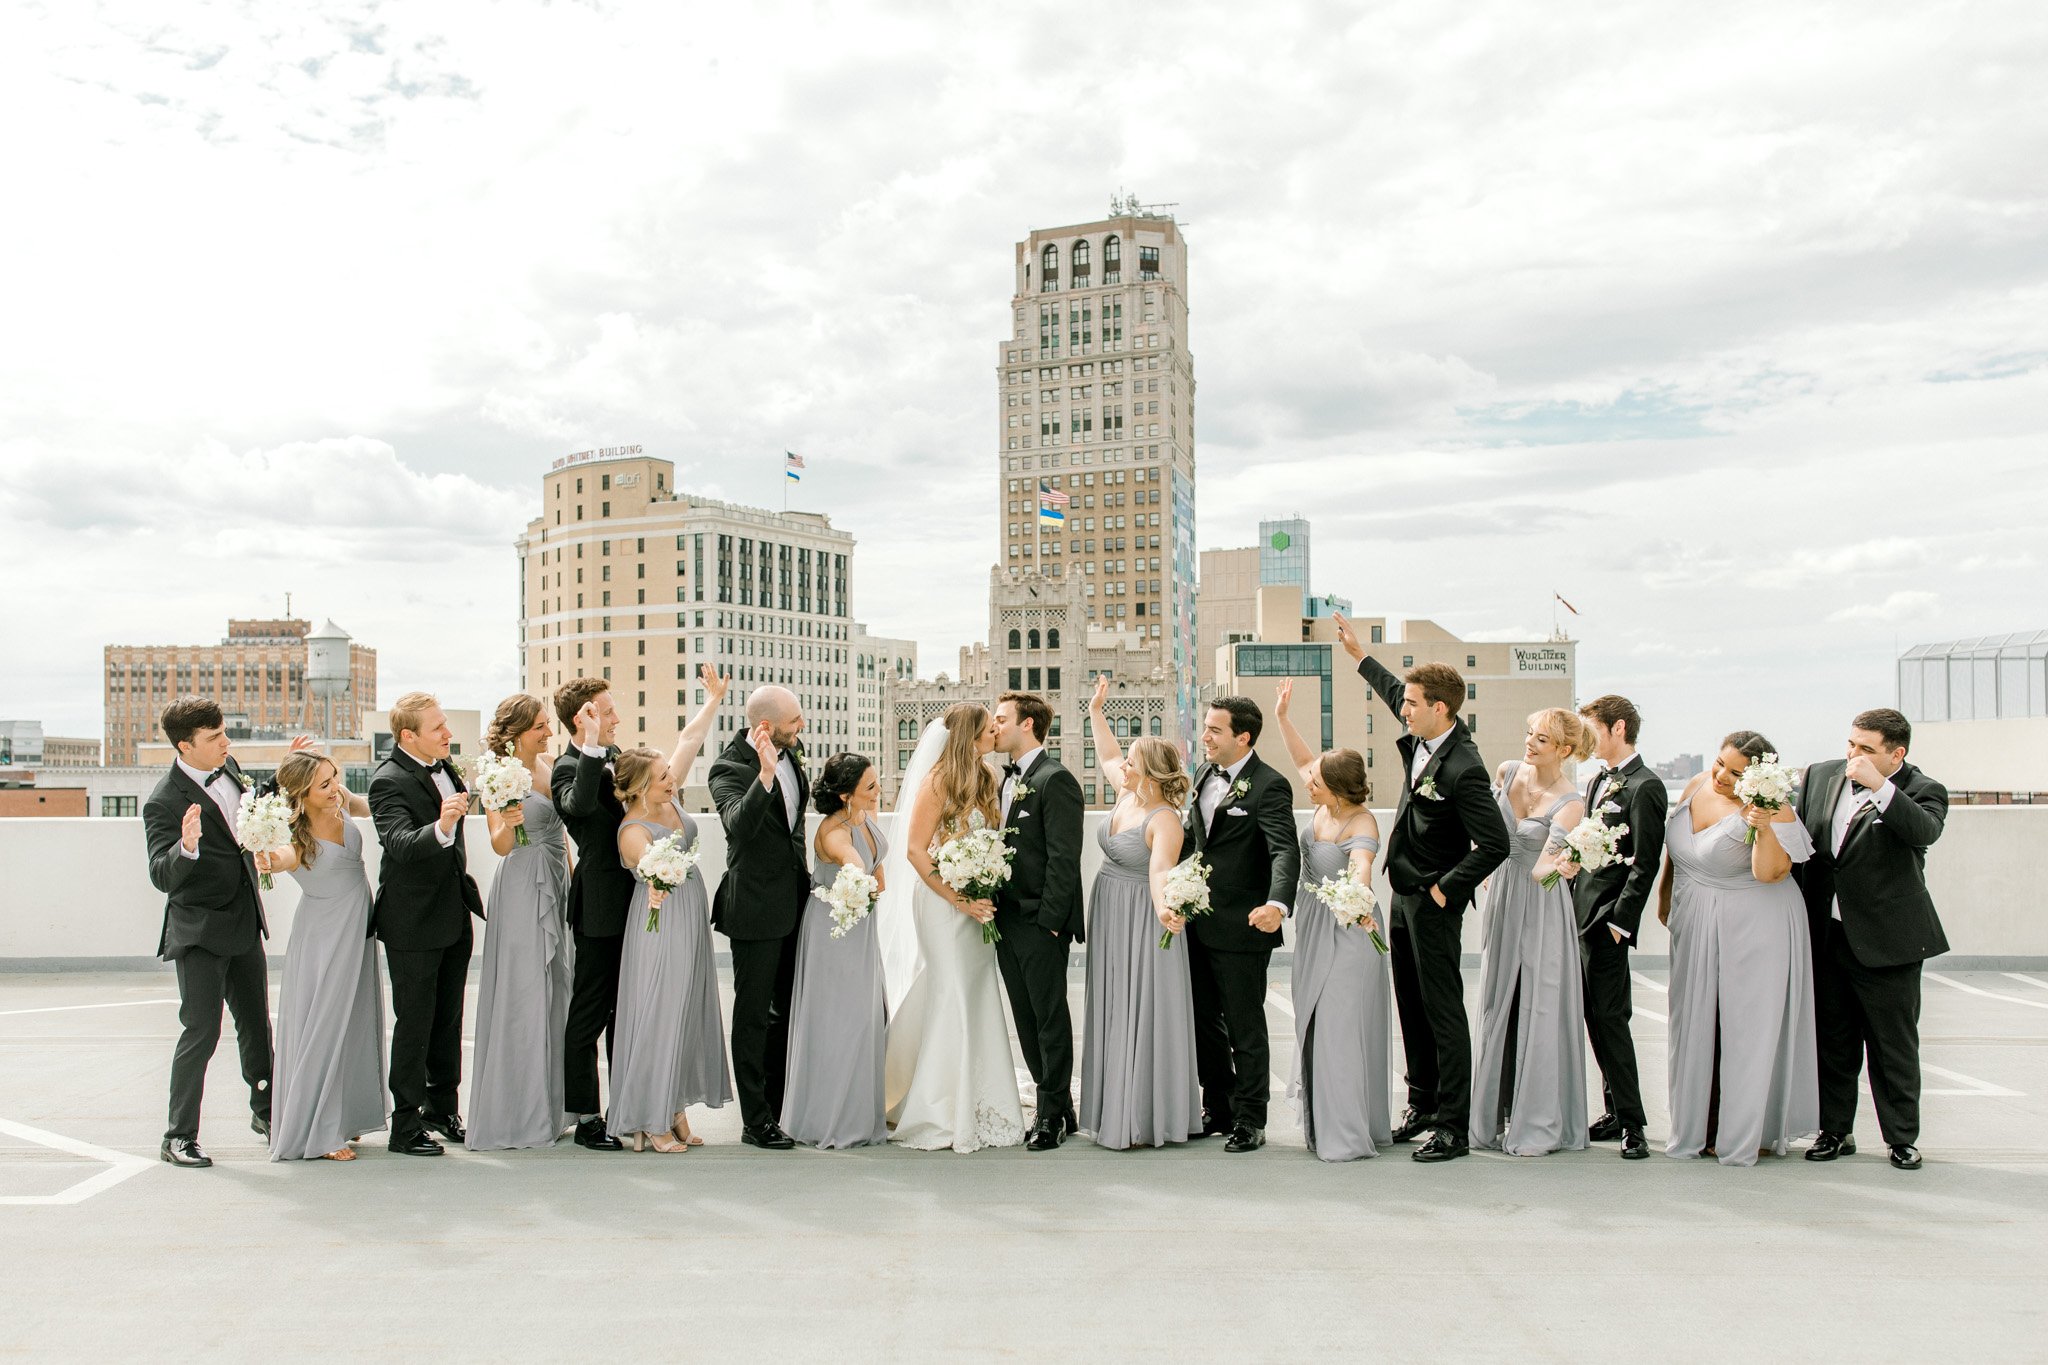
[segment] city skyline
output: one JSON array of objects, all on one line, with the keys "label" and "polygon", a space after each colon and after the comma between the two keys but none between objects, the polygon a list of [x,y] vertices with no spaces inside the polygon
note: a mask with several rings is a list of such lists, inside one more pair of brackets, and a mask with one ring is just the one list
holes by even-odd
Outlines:
[{"label": "city skyline", "polygon": [[9,595],[0,709],[62,734],[100,734],[99,652],[108,641],[209,639],[221,618],[278,611],[284,592],[378,645],[383,689],[421,685],[486,706],[518,684],[512,548],[548,461],[585,448],[642,442],[703,496],[775,508],[785,448],[808,457],[790,506],[828,513],[863,545],[859,620],[918,642],[929,674],[981,633],[1001,532],[986,501],[987,342],[1006,331],[1012,244],[1036,224],[1091,221],[1119,191],[1170,202],[1192,244],[1202,395],[1197,548],[1251,544],[1258,520],[1302,510],[1317,524],[1316,586],[1378,616],[1431,618],[1467,639],[1545,634],[1554,590],[1575,603],[1581,691],[1628,690],[1645,708],[1650,753],[1703,752],[1723,730],[1752,724],[1800,759],[1834,753],[1847,714],[1894,699],[1895,653],[1914,642],[2039,628],[2037,526],[2048,509],[2033,457],[2048,429],[2047,193],[2025,174],[2048,125],[2023,76],[2045,40],[2022,8],[1989,5],[1976,23],[1842,6],[1724,16],[1493,13],[1467,43],[1413,13],[1279,12],[1250,46],[1221,10],[1188,9],[1136,69],[1112,54],[1062,54],[989,18],[945,27],[859,13],[808,19],[795,39],[772,9],[688,27],[679,16],[542,12],[507,21],[321,11],[282,31],[255,17],[172,11],[135,30],[90,11],[32,17],[5,107],[44,132],[13,155],[24,201],[65,205],[0,227],[23,275],[0,405],[0,571],[62,590]]}]

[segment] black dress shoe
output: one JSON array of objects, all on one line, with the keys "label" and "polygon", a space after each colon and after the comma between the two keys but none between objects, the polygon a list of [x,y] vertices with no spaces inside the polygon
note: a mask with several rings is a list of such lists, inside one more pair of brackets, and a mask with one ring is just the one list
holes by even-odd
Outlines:
[{"label": "black dress shoe", "polygon": [[1241,1124],[1233,1129],[1225,1145],[1226,1152],[1235,1153],[1251,1152],[1263,1147],[1266,1142],[1264,1129]]},{"label": "black dress shoe", "polygon": [[1605,1113],[1593,1122],[1588,1128],[1588,1141],[1593,1142],[1610,1141],[1622,1136],[1624,1129],[1619,1119],[1613,1113]]},{"label": "black dress shoe", "polygon": [[1066,1133],[1064,1117],[1052,1117],[1036,1121],[1027,1136],[1025,1146],[1031,1151],[1044,1151],[1056,1149],[1062,1144]]},{"label": "black dress shoe", "polygon": [[194,1139],[175,1137],[164,1139],[160,1151],[160,1159],[167,1163],[186,1168],[207,1168],[213,1164]]},{"label": "black dress shoe", "polygon": [[1232,1124],[1215,1117],[1205,1109],[1202,1113],[1202,1123],[1199,1131],[1191,1135],[1195,1140],[1212,1136],[1228,1136],[1235,1130]]},{"label": "black dress shoe", "polygon": [[767,1150],[786,1150],[794,1147],[796,1141],[771,1122],[758,1127],[742,1128],[742,1143]]},{"label": "black dress shoe", "polygon": [[1439,1162],[1467,1156],[1470,1149],[1466,1139],[1454,1135],[1447,1129],[1438,1127],[1426,1143],[1411,1154],[1413,1159],[1419,1162]]},{"label": "black dress shoe", "polygon": [[1922,1167],[1922,1157],[1916,1147],[1910,1144],[1891,1144],[1889,1148],[1889,1157],[1892,1167],[1903,1170],[1916,1170]]},{"label": "black dress shoe", "polygon": [[577,1144],[595,1151],[622,1151],[622,1144],[607,1132],[606,1123],[602,1117],[593,1117],[580,1121],[576,1126],[573,1139]]},{"label": "black dress shoe", "polygon": [[1621,1130],[1621,1147],[1620,1154],[1623,1159],[1633,1160],[1648,1159],[1650,1152],[1643,1130],[1636,1127],[1628,1127]]},{"label": "black dress shoe", "polygon": [[1839,1157],[1855,1155],[1857,1148],[1852,1134],[1838,1134],[1822,1131],[1804,1155],[1804,1160],[1818,1162],[1832,1161]]},{"label": "black dress shoe", "polygon": [[1433,1115],[1424,1115],[1412,1106],[1404,1112],[1401,1119],[1392,1131],[1391,1140],[1395,1143],[1404,1143],[1410,1141],[1423,1132],[1434,1127],[1435,1121]]},{"label": "black dress shoe", "polygon": [[266,1139],[270,1137],[270,1121],[268,1116],[252,1115],[250,1127],[254,1133]]},{"label": "black dress shoe", "polygon": [[393,1133],[387,1149],[396,1154],[420,1156],[438,1156],[444,1153],[444,1147],[421,1128],[403,1134]]},{"label": "black dress shoe", "polygon": [[422,1110],[420,1117],[421,1125],[428,1130],[438,1133],[451,1144],[462,1145],[466,1144],[466,1134],[459,1115],[453,1114],[441,1115]]}]

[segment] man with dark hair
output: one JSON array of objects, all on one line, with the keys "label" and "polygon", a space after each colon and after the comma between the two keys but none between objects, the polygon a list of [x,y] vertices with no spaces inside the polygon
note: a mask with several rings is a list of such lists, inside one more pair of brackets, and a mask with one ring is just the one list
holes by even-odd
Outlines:
[{"label": "man with dark hair", "polygon": [[235,832],[240,799],[249,782],[231,756],[221,708],[209,699],[180,697],[163,711],[160,724],[177,755],[142,809],[151,882],[167,899],[157,956],[174,963],[180,995],[180,1034],[171,1066],[169,1120],[160,1150],[161,1161],[186,1168],[205,1168],[212,1164],[197,1141],[205,1072],[220,1038],[223,1005],[234,1018],[242,1075],[250,1090],[251,1127],[258,1135],[268,1137],[273,1063],[264,939],[268,934],[253,857],[240,849]]},{"label": "man with dark hair", "polygon": [[466,1139],[458,1104],[462,1064],[462,1028],[468,967],[473,947],[472,917],[484,917],[482,896],[467,870],[464,824],[471,796],[450,760],[452,731],[436,698],[414,691],[400,696],[388,715],[395,747],[372,775],[367,796],[382,851],[372,926],[384,948],[393,999],[388,1083],[393,1107],[388,1146],[398,1154],[434,1156],[444,1151],[429,1130],[460,1146]]},{"label": "man with dark hair", "polygon": [[1258,706],[1245,697],[1220,697],[1209,703],[1200,737],[1207,761],[1196,771],[1182,855],[1201,854],[1209,869],[1210,912],[1192,919],[1182,937],[1189,955],[1197,1066],[1205,1113],[1201,1136],[1228,1134],[1226,1152],[1251,1152],[1265,1145],[1271,1066],[1265,1006],[1268,968],[1296,894],[1301,859],[1289,777],[1261,761],[1252,748],[1263,725]]},{"label": "man with dark hair", "polygon": [[1026,1145],[1035,1152],[1059,1147],[1067,1134],[1079,1131],[1072,1093],[1073,1029],[1067,998],[1068,945],[1084,939],[1083,897],[1080,872],[1085,804],[1078,780],[1043,748],[1053,713],[1042,697],[1009,691],[995,705],[996,752],[1006,759],[1000,791],[1000,824],[1005,842],[1015,851],[1011,877],[996,893],[997,957],[1027,1069],[1037,1087],[1036,1114]]},{"label": "man with dark hair", "polygon": [[1402,1143],[1431,1128],[1434,1134],[1412,1156],[1422,1162],[1445,1161],[1467,1155],[1472,1064],[1462,973],[1462,919],[1481,882],[1508,857],[1511,842],[1478,747],[1457,715],[1466,694],[1462,676],[1448,665],[1426,662],[1398,678],[1364,651],[1348,619],[1334,617],[1340,641],[1369,686],[1407,727],[1398,742],[1406,776],[1387,848],[1387,872],[1394,894],[1389,917],[1392,973],[1406,1059],[1409,1107],[1391,1136]]},{"label": "man with dark hair", "polygon": [[1629,956],[1651,890],[1658,876],[1668,804],[1667,789],[1636,753],[1641,721],[1636,707],[1626,698],[1609,693],[1580,706],[1602,765],[1585,790],[1585,809],[1607,825],[1626,827],[1618,842],[1622,861],[1588,874],[1567,859],[1558,870],[1571,881],[1582,968],[1582,990],[1586,1028],[1603,1079],[1604,1111],[1589,1128],[1589,1141],[1621,1140],[1620,1156],[1633,1161],[1649,1157],[1635,1046],[1631,1031],[1632,989]]},{"label": "man with dark hair", "polygon": [[1886,707],[1859,713],[1851,722],[1846,759],[1817,762],[1807,772],[1797,810],[1816,846],[1813,858],[1792,868],[1805,897],[1812,940],[1821,1132],[1805,1157],[1818,1162],[1854,1154],[1853,1126],[1864,1059],[1868,1058],[1870,1087],[1892,1166],[1918,1170],[1920,1068],[1918,1026],[1923,961],[1949,948],[1925,882],[1925,853],[1943,832],[1949,802],[1946,788],[1906,761],[1912,730],[1904,714]]},{"label": "man with dark hair", "polygon": [[625,812],[614,790],[615,734],[619,720],[606,679],[578,677],[558,688],[553,699],[556,715],[572,743],[554,763],[550,776],[552,800],[578,850],[567,897],[566,916],[574,942],[572,995],[564,1029],[564,1108],[575,1117],[575,1142],[594,1151],[618,1151],[622,1144],[605,1130],[596,1051],[601,1036],[609,1052],[616,1005],[624,930],[636,880],[617,855],[618,831]]}]

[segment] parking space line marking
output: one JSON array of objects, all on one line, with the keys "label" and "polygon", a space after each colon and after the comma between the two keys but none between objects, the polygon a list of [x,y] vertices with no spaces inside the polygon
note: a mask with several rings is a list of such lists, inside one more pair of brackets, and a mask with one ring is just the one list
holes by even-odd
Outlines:
[{"label": "parking space line marking", "polygon": [[0,1132],[71,1155],[107,1163],[109,1168],[51,1195],[21,1196],[0,1196],[0,1205],[17,1206],[78,1204],[150,1168],[155,1163],[128,1153],[112,1150],[30,1126],[0,1119]]},{"label": "parking space line marking", "polygon": [[2039,978],[2016,972],[2004,972],[2003,975],[2010,979],[2048,990],[2048,980],[2043,980]]},{"label": "parking space line marking", "polygon": [[1924,1090],[1922,1094],[1957,1095],[1972,1095],[1998,1097],[2023,1097],[2023,1093],[1955,1071],[1936,1066],[1923,1060],[1920,1067],[1923,1071],[1959,1083],[1969,1088]]},{"label": "parking space line marking", "polygon": [[14,1016],[58,1012],[102,1009],[142,1005],[175,1004],[182,1003],[178,998],[162,998],[72,1005],[5,1010],[0,1010],[0,1016]]},{"label": "parking space line marking", "polygon": [[1632,979],[1642,986],[1663,993],[1668,993],[1668,987],[1641,973],[1632,969],[1630,973]]},{"label": "parking space line marking", "polygon": [[2048,1010],[2048,1001],[2027,999],[1988,991],[1967,984],[1937,972],[1927,971],[1925,977],[1960,991],[1992,999],[2034,1008]]}]

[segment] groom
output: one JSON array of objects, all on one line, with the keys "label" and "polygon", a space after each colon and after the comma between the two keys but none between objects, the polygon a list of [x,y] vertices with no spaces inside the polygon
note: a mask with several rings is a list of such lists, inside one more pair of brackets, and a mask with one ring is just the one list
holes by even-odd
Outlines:
[{"label": "groom", "polygon": [[596,1045],[605,1037],[608,1057],[616,1007],[624,930],[636,883],[615,852],[624,809],[614,790],[615,733],[619,722],[607,679],[578,677],[560,687],[552,699],[558,719],[573,741],[555,763],[550,774],[551,797],[578,851],[567,898],[567,919],[574,942],[572,995],[566,1019],[563,1052],[565,1109],[576,1117],[574,1142],[593,1151],[618,1151],[622,1145],[606,1131],[601,1102]]},{"label": "groom", "polygon": [[1340,641],[1370,687],[1407,726],[1397,743],[1406,779],[1387,848],[1387,872],[1394,894],[1390,917],[1391,967],[1406,1059],[1409,1107],[1391,1136],[1403,1143],[1428,1128],[1435,1132],[1413,1155],[1415,1161],[1439,1162],[1467,1155],[1472,1062],[1462,974],[1462,919],[1481,882],[1508,857],[1511,842],[1477,745],[1457,714],[1467,693],[1463,677],[1449,665],[1425,662],[1398,678],[1364,651],[1348,619],[1334,616]]},{"label": "groom", "polygon": [[746,702],[747,727],[717,756],[707,781],[727,839],[727,869],[713,900],[711,924],[730,940],[734,993],[730,1045],[743,1125],[742,1142],[768,1150],[789,1150],[795,1141],[779,1127],[785,1080],[798,929],[811,890],[804,809],[810,795],[798,740],[805,723],[797,697],[783,686],[757,686]]},{"label": "groom", "polygon": [[1211,701],[1200,736],[1207,760],[1194,777],[1192,805],[1185,821],[1184,854],[1200,853],[1209,868],[1210,912],[1191,920],[1183,937],[1189,954],[1197,1065],[1204,1110],[1203,1136],[1228,1133],[1227,1152],[1248,1152],[1263,1147],[1270,1089],[1270,1055],[1265,1005],[1268,964],[1296,895],[1300,856],[1289,778],[1261,761],[1252,750],[1264,723],[1259,707],[1247,698],[1230,696]]},{"label": "groom", "polygon": [[1003,838],[1015,852],[1011,877],[996,894],[997,957],[1027,1067],[1037,1087],[1036,1118],[1025,1145],[1036,1152],[1055,1148],[1079,1128],[1072,1097],[1073,1032],[1067,997],[1068,944],[1085,940],[1080,866],[1085,806],[1078,780],[1042,747],[1053,717],[1049,705],[1039,696],[1009,691],[996,705],[996,750],[1006,758],[1000,796]]}]

